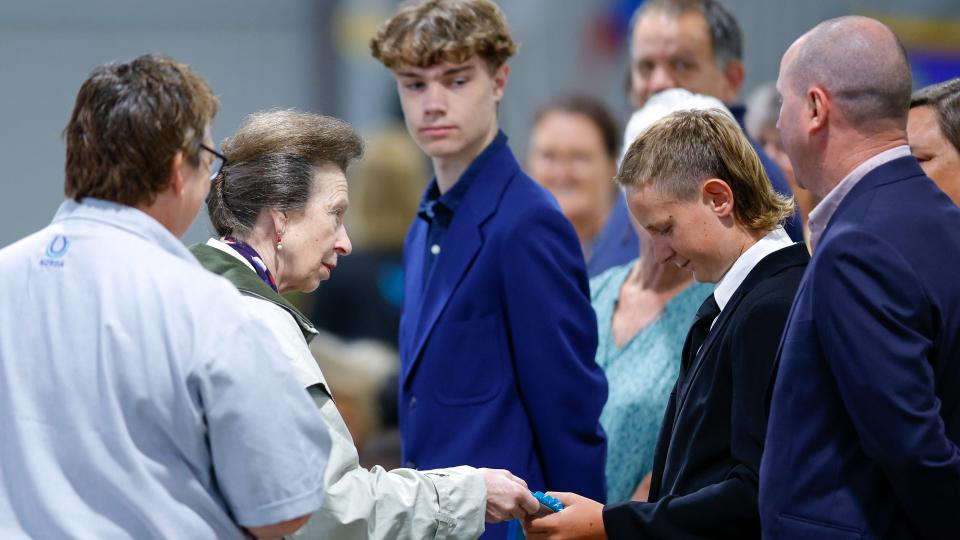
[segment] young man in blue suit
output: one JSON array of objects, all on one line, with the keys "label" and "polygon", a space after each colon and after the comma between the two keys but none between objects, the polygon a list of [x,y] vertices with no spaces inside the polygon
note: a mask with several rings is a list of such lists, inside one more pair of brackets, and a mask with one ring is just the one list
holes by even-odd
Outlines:
[{"label": "young man in blue suit", "polygon": [[[588,283],[578,238],[552,197],[521,171],[498,126],[497,111],[509,77],[508,58],[517,50],[500,9],[490,0],[431,0],[406,6],[380,27],[371,44],[372,54],[394,73],[408,131],[433,162],[434,174],[405,242],[405,296],[399,339],[401,370],[399,398],[403,461],[407,467],[430,468],[461,464],[509,469],[535,489],[578,490],[600,499],[604,494],[605,438],[598,420],[607,392],[605,378],[594,360],[598,329],[589,299]],[[487,528],[486,538],[505,538],[509,532],[506,524]]]},{"label": "young man in blue suit", "polygon": [[906,128],[911,89],[910,68],[902,46],[888,27],[865,17],[845,17],[824,22],[796,41],[783,56],[777,87],[783,99],[779,125],[784,146],[794,166],[798,182],[823,199],[810,216],[812,259],[789,318],[779,356],[779,375],[772,391],[766,447],[761,469],[760,509],[765,539],[828,538],[960,538],[960,279],[960,212],[925,174],[907,147]]},{"label": "young man in blue suit", "polygon": [[668,402],[655,452],[649,500],[607,506],[571,493],[554,494],[568,506],[558,513],[526,522],[528,539],[721,539],[742,540],[760,537],[757,498],[759,468],[766,425],[764,391],[773,378],[777,347],[796,291],[810,257],[804,244],[792,242],[780,224],[792,213],[792,202],[773,191],[754,150],[734,121],[717,110],[673,112],[644,131],[628,149],[616,179],[625,189],[629,208],[639,224],[649,231],[657,261],[690,270],[697,281],[718,284],[698,311],[683,347],[680,374]]}]

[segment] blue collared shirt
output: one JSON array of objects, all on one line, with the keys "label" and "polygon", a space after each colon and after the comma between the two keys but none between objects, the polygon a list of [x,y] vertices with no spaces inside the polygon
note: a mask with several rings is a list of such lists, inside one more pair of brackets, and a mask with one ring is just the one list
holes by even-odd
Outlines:
[{"label": "blue collared shirt", "polygon": [[428,222],[428,229],[422,279],[425,287],[434,263],[442,251],[442,242],[457,209],[464,199],[469,189],[479,174],[488,158],[507,144],[508,138],[502,131],[499,131],[493,141],[477,156],[458,180],[446,193],[441,194],[435,177],[430,181],[418,210],[418,217]]},{"label": "blue collared shirt", "polygon": [[321,505],[330,439],[325,425],[286,363],[272,352],[278,347],[270,334],[252,322],[236,289],[227,281],[204,270],[176,237],[150,216],[131,207],[88,198],[81,203],[65,201],[48,227],[0,251],[0,393],[0,529],[4,538],[245,538],[242,528],[277,523],[311,513]]}]

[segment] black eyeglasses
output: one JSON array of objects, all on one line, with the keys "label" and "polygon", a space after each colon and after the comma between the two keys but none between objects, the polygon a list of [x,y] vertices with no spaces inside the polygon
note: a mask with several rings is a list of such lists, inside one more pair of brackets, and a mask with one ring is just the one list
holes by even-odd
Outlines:
[{"label": "black eyeglasses", "polygon": [[210,180],[212,181],[220,172],[227,162],[226,157],[222,154],[211,148],[201,143],[200,148],[209,152],[215,156],[215,159],[211,162],[210,169]]}]

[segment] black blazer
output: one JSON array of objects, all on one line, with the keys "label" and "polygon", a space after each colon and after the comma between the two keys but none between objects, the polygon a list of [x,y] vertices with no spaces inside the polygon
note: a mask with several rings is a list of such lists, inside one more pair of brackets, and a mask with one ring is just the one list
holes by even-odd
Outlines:
[{"label": "black blazer", "polygon": [[810,257],[804,244],[799,243],[769,254],[753,268],[722,311],[689,368],[681,371],[668,403],[655,451],[649,503],[629,502],[606,507],[602,515],[608,538],[652,538],[675,539],[725,538],[738,539],[761,538],[758,508],[758,476],[766,427],[765,392],[775,373],[775,360],[780,339],[795,295]]}]

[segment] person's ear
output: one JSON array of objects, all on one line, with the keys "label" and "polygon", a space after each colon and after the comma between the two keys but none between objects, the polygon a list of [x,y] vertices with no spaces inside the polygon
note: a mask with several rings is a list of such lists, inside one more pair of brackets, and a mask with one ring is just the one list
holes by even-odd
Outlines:
[{"label": "person's ear", "polygon": [[494,71],[492,78],[493,84],[493,94],[495,102],[499,103],[503,97],[506,85],[508,81],[510,70],[509,64],[504,63]]},{"label": "person's ear", "polygon": [[728,61],[723,71],[724,77],[729,87],[730,94],[725,101],[729,103],[734,102],[742,87],[745,80],[745,69],[743,63],[739,60],[733,59]]},{"label": "person's ear", "polygon": [[702,187],[702,196],[704,201],[717,216],[721,218],[732,217],[735,205],[732,190],[726,182],[720,179],[712,178],[705,181]]},{"label": "person's ear", "polygon": [[812,133],[820,130],[826,127],[831,107],[829,98],[824,90],[818,87],[811,87],[806,94],[806,101],[808,113],[809,125],[809,132]]},{"label": "person's ear", "polygon": [[275,232],[278,238],[282,238],[286,231],[288,220],[286,212],[280,211],[272,208],[269,210],[273,223]]},{"label": "person's ear", "polygon": [[167,185],[173,195],[179,197],[184,191],[186,175],[184,169],[187,164],[184,158],[184,150],[178,150],[171,161],[170,174]]}]

